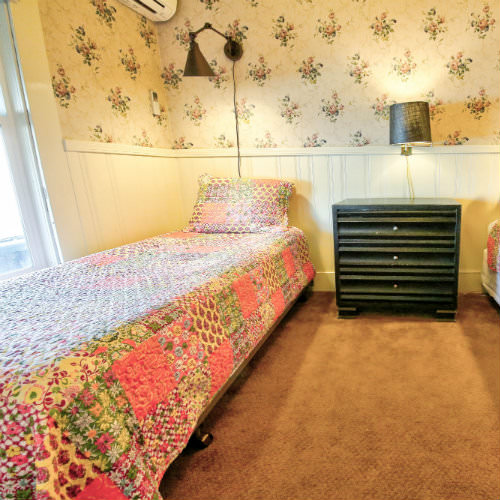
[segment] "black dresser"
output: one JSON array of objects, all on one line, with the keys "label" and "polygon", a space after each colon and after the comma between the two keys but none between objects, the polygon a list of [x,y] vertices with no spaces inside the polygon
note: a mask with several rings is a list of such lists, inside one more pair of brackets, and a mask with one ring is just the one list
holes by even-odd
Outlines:
[{"label": "black dresser", "polygon": [[454,320],[456,316],[460,238],[461,205],[454,200],[425,198],[417,199],[374,198],[370,199],[348,199],[332,205],[334,241],[336,294],[339,317],[353,317],[364,309],[383,306],[400,307],[430,311],[439,319]]}]

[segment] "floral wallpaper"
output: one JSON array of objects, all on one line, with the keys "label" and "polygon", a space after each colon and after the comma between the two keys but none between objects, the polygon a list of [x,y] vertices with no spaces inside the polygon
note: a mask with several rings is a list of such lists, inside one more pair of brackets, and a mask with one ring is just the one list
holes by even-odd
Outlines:
[{"label": "floral wallpaper", "polygon": [[[70,139],[112,142],[152,147],[172,147],[172,137],[167,112],[167,97],[163,81],[158,44],[157,26],[115,0],[39,0],[39,5],[48,58],[51,71],[54,97],[59,105],[59,115],[64,137]],[[161,111],[160,115],[153,116],[150,97],[150,89],[157,92]]]},{"label": "floral wallpaper", "polygon": [[[223,55],[224,39],[207,30],[198,36],[199,45],[216,76],[211,78],[183,78],[183,70],[189,44],[188,32],[199,28],[206,22],[243,43],[244,55],[235,65],[241,144],[247,147],[301,147],[386,145],[389,141],[389,105],[395,102],[425,100],[430,103],[433,143],[455,145],[500,143],[500,52],[499,1],[463,0],[445,1],[423,0],[338,0],[334,2],[317,0],[180,0],[176,14],[170,21],[158,25],[158,41],[161,57],[161,80],[166,91],[172,134],[170,148],[195,148],[232,147],[235,142],[232,85],[232,62]],[[102,66],[102,61],[91,60],[91,64]]]}]

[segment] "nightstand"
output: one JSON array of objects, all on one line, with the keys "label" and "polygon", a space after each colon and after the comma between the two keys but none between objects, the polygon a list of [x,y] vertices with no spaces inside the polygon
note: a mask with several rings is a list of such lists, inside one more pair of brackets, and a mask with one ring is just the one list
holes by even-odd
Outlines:
[{"label": "nightstand", "polygon": [[454,200],[422,198],[418,199],[374,198],[370,199],[348,199],[332,205],[335,261],[336,299],[340,318],[356,316],[360,311],[377,306],[409,306],[413,310],[431,311],[438,319],[455,320],[457,302],[461,205]]}]

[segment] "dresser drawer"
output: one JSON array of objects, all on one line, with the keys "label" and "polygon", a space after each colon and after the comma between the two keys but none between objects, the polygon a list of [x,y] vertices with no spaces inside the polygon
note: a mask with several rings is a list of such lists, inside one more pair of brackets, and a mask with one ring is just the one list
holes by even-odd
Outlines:
[{"label": "dresser drawer", "polygon": [[403,279],[376,280],[372,279],[354,280],[341,278],[341,293],[372,294],[416,295],[445,295],[452,296],[454,292],[454,280],[450,281],[436,280],[422,281],[420,280],[410,281]]},{"label": "dresser drawer", "polygon": [[338,298],[342,304],[339,308],[339,315],[346,305],[350,309],[357,307],[361,304],[363,305],[382,304],[409,304],[431,306],[435,305],[436,309],[444,308],[449,309],[454,309],[456,305],[452,297],[441,295],[415,295],[393,294],[374,294],[350,293],[340,292]]},{"label": "dresser drawer", "polygon": [[428,249],[424,252],[413,249],[405,248],[380,248],[376,249],[372,247],[370,248],[351,248],[339,250],[338,263],[341,266],[369,266],[367,267],[380,266],[404,267],[408,266],[415,267],[454,267],[455,262],[454,258],[456,254],[454,250],[435,252]]},{"label": "dresser drawer", "polygon": [[443,239],[455,240],[456,210],[444,210],[439,212],[428,210],[421,211],[408,209],[390,210],[375,209],[368,211],[363,211],[343,209],[339,210],[337,216],[337,226],[339,241],[343,241],[361,238],[394,238]]},{"label": "dresser drawer", "polygon": [[448,238],[454,240],[455,236],[455,223],[450,221],[437,223],[429,222],[427,218],[422,222],[416,223],[412,223],[405,221],[372,222],[368,220],[364,222],[339,222],[338,227],[339,240],[343,241],[355,238],[365,237],[370,238],[378,238],[382,237],[389,238],[399,238],[404,237],[426,239],[439,239]]}]

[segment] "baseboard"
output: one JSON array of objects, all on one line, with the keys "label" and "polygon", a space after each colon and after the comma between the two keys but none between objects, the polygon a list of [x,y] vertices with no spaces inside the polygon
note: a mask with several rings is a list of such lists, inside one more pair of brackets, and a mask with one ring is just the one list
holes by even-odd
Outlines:
[{"label": "baseboard", "polygon": [[[481,279],[480,271],[467,271],[459,271],[459,293],[482,292]],[[315,275],[313,291],[335,291],[335,273],[332,271],[320,271]]]},{"label": "baseboard", "polygon": [[465,293],[474,292],[483,293],[483,289],[481,283],[481,271],[459,271],[459,293]]},{"label": "baseboard", "polygon": [[313,291],[335,291],[335,274],[332,270],[328,272],[317,272],[314,281]]}]

